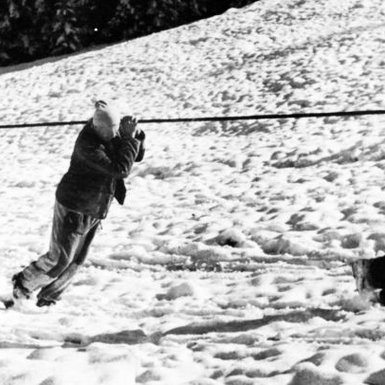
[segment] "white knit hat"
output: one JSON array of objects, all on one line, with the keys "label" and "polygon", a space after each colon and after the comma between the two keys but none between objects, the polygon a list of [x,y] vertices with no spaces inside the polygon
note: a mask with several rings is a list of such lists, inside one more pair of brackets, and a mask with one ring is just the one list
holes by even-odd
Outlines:
[{"label": "white knit hat", "polygon": [[96,108],[95,112],[93,116],[93,123],[95,127],[100,128],[117,128],[120,123],[120,117],[113,107],[102,100],[100,100],[95,103],[95,108]]}]

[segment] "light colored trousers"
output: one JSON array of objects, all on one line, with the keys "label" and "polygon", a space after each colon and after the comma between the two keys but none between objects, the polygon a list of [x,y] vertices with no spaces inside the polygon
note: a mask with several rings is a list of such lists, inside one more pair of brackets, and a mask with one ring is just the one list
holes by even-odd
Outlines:
[{"label": "light colored trousers", "polygon": [[59,299],[61,294],[69,285],[78,268],[84,261],[88,253],[90,245],[95,235],[100,220],[84,214],[72,211],[67,208],[56,201],[55,205],[50,244],[49,251],[31,264],[22,271],[22,285],[30,292],[41,289],[37,297],[47,300],[54,301]]}]

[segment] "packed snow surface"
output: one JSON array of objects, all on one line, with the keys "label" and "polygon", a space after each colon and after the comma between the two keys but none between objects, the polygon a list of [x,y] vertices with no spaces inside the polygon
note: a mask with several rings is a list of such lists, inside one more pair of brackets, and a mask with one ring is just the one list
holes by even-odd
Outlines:
[{"label": "packed snow surface", "polygon": [[[146,159],[133,167],[126,206],[114,205],[94,243],[90,256],[59,304],[53,308],[38,309],[32,300],[12,310],[0,310],[0,383],[16,385],[129,384],[175,385],[326,384],[385,384],[385,311],[357,295],[348,262],[360,257],[368,258],[385,253],[385,117],[367,117],[218,123],[143,125],[149,139]],[[368,109],[385,108],[385,2],[381,0],[264,0],[242,9],[165,32],[1,75],[1,124],[90,118],[94,101],[100,98],[115,102],[121,112],[145,118]],[[0,293],[9,292],[11,275],[46,251],[48,246],[55,187],[67,168],[74,141],[81,127],[53,127],[1,131],[0,210]]]}]

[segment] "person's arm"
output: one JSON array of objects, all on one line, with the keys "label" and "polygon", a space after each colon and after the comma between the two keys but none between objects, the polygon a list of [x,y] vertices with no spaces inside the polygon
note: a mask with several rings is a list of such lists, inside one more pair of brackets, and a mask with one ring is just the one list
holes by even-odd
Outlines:
[{"label": "person's arm", "polygon": [[111,141],[115,150],[114,159],[111,159],[107,154],[103,146],[98,142],[86,140],[84,137],[80,136],[75,146],[74,155],[88,166],[96,171],[114,178],[119,179],[126,178],[129,174],[132,166],[138,154],[140,142],[134,138],[136,122],[135,120],[128,117],[127,119],[123,120],[119,132],[121,137],[115,137]]}]

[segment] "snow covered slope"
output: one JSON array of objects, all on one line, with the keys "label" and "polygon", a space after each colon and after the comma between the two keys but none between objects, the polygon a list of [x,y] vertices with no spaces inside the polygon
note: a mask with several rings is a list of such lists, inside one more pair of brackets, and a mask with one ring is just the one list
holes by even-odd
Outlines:
[{"label": "snow covered slope", "polygon": [[[357,297],[348,262],[360,256],[371,257],[385,250],[385,117],[364,117],[353,119],[313,119],[216,124],[146,125],[149,151],[144,162],[135,166],[131,176],[129,197],[125,207],[114,206],[94,244],[87,263],[55,309],[40,310],[29,303],[20,309],[0,312],[0,382],[13,385],[126,384],[292,384],[359,384],[370,378],[371,385],[385,383],[384,310]],[[380,0],[270,0],[190,25],[17,72],[0,75],[2,123],[87,119],[92,113],[92,101],[99,98],[115,101],[122,113],[133,113],[146,118],[224,114],[379,108],[385,107],[385,3]],[[7,292],[12,274],[44,252],[48,244],[55,187],[67,167],[79,127],[1,131],[0,210],[0,292]]]}]

